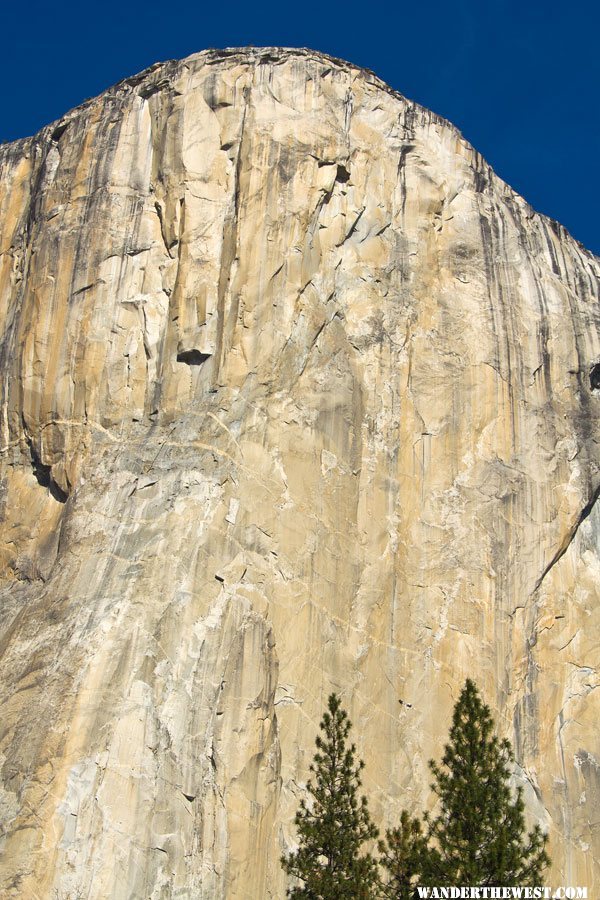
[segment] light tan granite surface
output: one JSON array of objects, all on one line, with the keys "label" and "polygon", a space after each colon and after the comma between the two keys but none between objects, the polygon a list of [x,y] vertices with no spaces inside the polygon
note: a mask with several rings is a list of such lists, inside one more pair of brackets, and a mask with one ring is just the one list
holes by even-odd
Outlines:
[{"label": "light tan granite surface", "polygon": [[248,48],[204,53],[154,67],[81,106],[32,138],[0,147],[0,564],[0,896],[49,900],[281,899],[286,891],[279,855],[294,845],[293,815],[302,795],[327,694],[337,690],[350,713],[373,815],[382,827],[394,822],[401,809],[431,807],[427,759],[440,757],[454,703],[467,675],[475,678],[516,752],[515,782],[524,785],[530,818],[549,830],[554,866],[547,883],[587,885],[590,898],[600,892],[600,605],[600,375],[599,261],[505,185],[452,125],[394,92],[369,72],[310,51]]}]

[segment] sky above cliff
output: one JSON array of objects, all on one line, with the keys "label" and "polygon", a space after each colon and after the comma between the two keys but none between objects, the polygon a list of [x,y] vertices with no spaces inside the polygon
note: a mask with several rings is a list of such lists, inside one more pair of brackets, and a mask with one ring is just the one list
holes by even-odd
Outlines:
[{"label": "sky above cliff", "polygon": [[160,60],[182,57],[209,47],[256,45],[303,46],[341,57],[373,71],[400,92],[453,121],[496,171],[537,209],[563,223],[573,235],[595,253],[600,254],[597,211],[600,206],[600,120],[598,114],[600,55],[597,42],[600,13],[593,0],[519,0],[455,0],[451,3],[432,0],[425,4],[321,3],[303,0],[286,9],[282,3],[266,2],[190,3],[186,0],[170,5],[152,0],[79,5],[70,2],[51,4],[31,0],[28,4],[5,4],[1,18],[5,38],[0,56],[1,95],[0,140],[11,140],[31,134],[90,96]]}]

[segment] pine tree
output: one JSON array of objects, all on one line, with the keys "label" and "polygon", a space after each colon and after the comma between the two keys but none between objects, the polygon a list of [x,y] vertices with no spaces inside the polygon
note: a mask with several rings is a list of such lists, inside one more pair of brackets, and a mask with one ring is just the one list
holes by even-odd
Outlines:
[{"label": "pine tree", "polygon": [[525,836],[524,806],[521,787],[514,798],[509,787],[509,763],[513,758],[510,743],[506,740],[500,741],[493,733],[494,726],[489,707],[482,702],[474,683],[468,679],[454,710],[452,725],[441,767],[431,761],[430,765],[435,781],[432,787],[441,802],[441,812],[433,819],[426,817],[435,846],[429,853],[430,884],[463,886],[534,886],[543,884],[542,873],[550,862],[545,849],[546,839],[538,826]]},{"label": "pine tree", "polygon": [[380,863],[388,872],[387,882],[382,886],[382,896],[391,900],[412,900],[417,884],[423,884],[428,862],[428,841],[419,819],[411,817],[406,811],[402,811],[399,827],[386,831],[386,841],[379,841]]},{"label": "pine tree", "polygon": [[358,798],[358,790],[361,784],[360,775],[365,763],[355,760],[356,749],[354,744],[346,746],[351,724],[336,695],[332,694],[328,701],[328,711],[324,715],[320,727],[323,734],[316,738],[317,751],[310,769],[314,777],[306,785],[311,798],[310,802],[302,801],[295,818],[299,839],[299,848],[289,856],[281,858],[283,867],[288,874],[302,881],[304,885],[288,889],[288,897],[306,900],[370,900],[378,895],[379,885],[377,865],[370,853],[360,853],[363,844],[377,837],[378,832],[371,820],[365,796]]}]

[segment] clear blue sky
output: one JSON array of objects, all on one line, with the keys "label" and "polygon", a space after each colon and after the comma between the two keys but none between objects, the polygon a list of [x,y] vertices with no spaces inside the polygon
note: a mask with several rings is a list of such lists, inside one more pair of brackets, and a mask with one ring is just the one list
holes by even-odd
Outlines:
[{"label": "clear blue sky", "polygon": [[73,3],[5,0],[0,15],[3,38],[0,59],[1,92],[0,141],[31,134],[82,101],[159,60],[180,57],[210,47],[254,45],[307,46],[370,68],[397,90],[454,122],[501,176],[539,210],[560,221],[587,247],[600,255],[600,232],[597,224],[600,205],[600,123],[598,99],[600,84],[600,7],[592,0],[519,0],[415,0],[391,3],[294,0],[289,4],[253,0],[160,2],[133,0]]}]

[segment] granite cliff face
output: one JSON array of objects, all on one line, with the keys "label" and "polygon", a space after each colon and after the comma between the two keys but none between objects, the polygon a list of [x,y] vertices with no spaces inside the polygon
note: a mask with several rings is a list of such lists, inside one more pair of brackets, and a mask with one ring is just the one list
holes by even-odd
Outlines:
[{"label": "granite cliff face", "polygon": [[320,717],[330,691],[339,691],[352,717],[374,818],[388,826],[402,808],[429,805],[427,759],[440,756],[452,708],[466,676],[475,677],[516,752],[515,781],[524,785],[530,817],[549,830],[554,866],[547,884],[586,884],[591,897],[600,889],[599,664],[600,492],[600,262],[508,188],[450,124],[397,94],[369,73],[311,51],[248,49],[205,53],[154,67],[78,108],[34,137],[0,148],[1,570],[0,639],[1,896],[25,898],[282,898],[286,889],[278,858],[294,841],[293,817],[307,777]]}]

